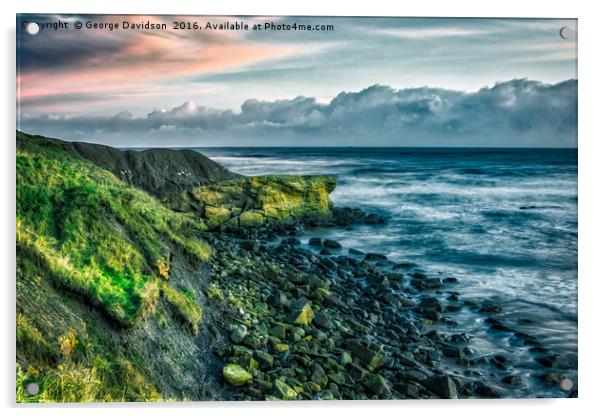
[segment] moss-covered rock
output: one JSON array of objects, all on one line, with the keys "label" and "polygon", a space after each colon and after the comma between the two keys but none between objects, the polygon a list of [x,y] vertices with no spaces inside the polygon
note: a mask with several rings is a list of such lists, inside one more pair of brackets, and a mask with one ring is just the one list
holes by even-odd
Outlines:
[{"label": "moss-covered rock", "polygon": [[228,364],[223,367],[222,373],[224,378],[227,382],[233,386],[238,387],[242,386],[248,382],[252,380],[252,375],[238,364]]},{"label": "moss-covered rock", "polygon": [[239,221],[239,227],[248,227],[259,226],[265,222],[265,218],[262,212],[256,211],[245,211],[240,214]]},{"label": "moss-covered rock", "polygon": [[204,218],[212,229],[223,225],[231,218],[238,218],[238,224],[228,222],[227,227],[255,227],[265,223],[274,224],[286,224],[301,220],[319,223],[328,221],[332,216],[332,205],[329,196],[336,186],[335,178],[328,176],[298,176],[283,175],[279,176],[264,176],[239,179],[198,187],[193,190],[165,200],[166,205],[186,211],[191,211]]},{"label": "moss-covered rock", "polygon": [[314,315],[313,311],[309,302],[303,299],[300,299],[291,304],[290,321],[295,324],[304,325],[309,325],[313,319]]},{"label": "moss-covered rock", "polygon": [[298,394],[295,390],[282,380],[277,378],[274,383],[274,396],[282,400],[293,400],[297,398]]}]

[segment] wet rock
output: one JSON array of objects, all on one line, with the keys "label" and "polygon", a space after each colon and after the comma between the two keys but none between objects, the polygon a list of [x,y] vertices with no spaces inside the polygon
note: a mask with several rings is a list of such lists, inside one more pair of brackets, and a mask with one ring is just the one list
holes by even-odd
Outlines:
[{"label": "wet rock", "polygon": [[508,327],[500,321],[490,317],[484,320],[485,323],[489,324],[491,330],[495,331],[504,332],[512,332],[512,329]]},{"label": "wet rock", "polygon": [[419,304],[420,307],[427,309],[432,309],[441,312],[444,310],[443,306],[437,298],[429,296],[422,298]]},{"label": "wet rock", "polygon": [[342,245],[336,241],[334,240],[329,239],[325,239],[323,242],[323,246],[327,248],[335,249],[339,249],[342,248]]},{"label": "wet rock", "polygon": [[514,374],[512,375],[508,375],[502,378],[502,382],[509,385],[517,385],[521,384],[521,377],[518,375]]},{"label": "wet rock", "polygon": [[440,347],[443,354],[443,355],[450,358],[463,359],[465,356],[464,351],[460,348],[454,345],[448,345],[444,344]]},{"label": "wet rock", "polygon": [[348,251],[350,255],[360,255],[358,256],[364,255],[364,252],[360,251],[362,250],[353,249],[355,248],[350,248]]},{"label": "wet rock", "polygon": [[457,387],[454,381],[449,376],[443,375],[435,375],[424,380],[422,383],[425,387],[444,398],[451,399],[458,399],[458,394]]},{"label": "wet rock", "polygon": [[242,241],[239,246],[245,250],[253,252],[257,252],[259,251],[261,246],[259,242],[255,240],[245,240],[247,241]]},{"label": "wet rock", "polygon": [[488,385],[481,381],[477,381],[472,383],[471,390],[478,395],[484,398],[500,398],[502,394],[498,390]]},{"label": "wet rock", "polygon": [[376,214],[372,213],[367,215],[364,221],[366,224],[371,225],[384,224],[385,220],[380,216]]},{"label": "wet rock", "polygon": [[283,240],[282,240],[281,244],[286,245],[293,246],[297,246],[301,245],[301,241],[298,239],[294,237],[290,237]]},{"label": "wet rock", "polygon": [[332,255],[331,249],[330,251],[328,248],[323,248],[320,252],[319,254],[322,255]]},{"label": "wet rock", "polygon": [[384,255],[377,253],[368,253],[367,255],[366,253],[365,260],[368,261],[372,261],[387,260],[387,257]]},{"label": "wet rock", "polygon": [[310,238],[308,242],[308,245],[316,247],[322,247],[322,242],[321,238],[315,237],[311,238]]},{"label": "wet rock", "polygon": [[543,366],[549,368],[553,367],[555,363],[557,360],[557,356],[553,355],[548,355],[548,356],[536,358],[536,361]]},{"label": "wet rock", "polygon": [[500,305],[493,303],[487,302],[482,304],[479,310],[479,312],[484,313],[499,313],[503,310],[502,309]]},{"label": "wet rock", "polygon": [[242,367],[236,364],[229,364],[223,367],[222,373],[224,378],[227,382],[233,386],[238,387],[243,385],[252,380],[252,375]]}]

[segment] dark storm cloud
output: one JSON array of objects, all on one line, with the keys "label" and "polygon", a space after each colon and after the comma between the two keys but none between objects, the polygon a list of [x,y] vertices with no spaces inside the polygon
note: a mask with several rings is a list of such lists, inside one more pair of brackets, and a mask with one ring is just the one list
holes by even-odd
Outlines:
[{"label": "dark storm cloud", "polygon": [[577,80],[570,80],[552,85],[525,79],[515,79],[469,93],[436,88],[395,89],[388,86],[374,85],[357,92],[341,92],[327,104],[320,103],[315,98],[301,96],[288,100],[266,101],[248,99],[243,103],[239,112],[209,108],[189,102],[170,110],[154,111],[143,117],[134,117],[126,111],[111,117],[69,117],[39,116],[23,117],[21,127],[24,131],[74,139],[101,142],[118,146],[231,145],[426,146],[529,146],[576,147],[577,109]]}]

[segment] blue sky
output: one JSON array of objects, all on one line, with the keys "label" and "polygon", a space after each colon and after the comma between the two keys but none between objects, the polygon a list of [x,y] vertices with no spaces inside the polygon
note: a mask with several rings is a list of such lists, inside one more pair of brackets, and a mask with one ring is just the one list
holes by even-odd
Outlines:
[{"label": "blue sky", "polygon": [[[575,20],[500,19],[235,17],[101,16],[25,16],[21,19],[37,21],[94,21],[98,22],[147,21],[168,23],[168,31],[119,31],[77,30],[42,31],[34,36],[18,31],[18,45],[20,114],[19,127],[25,131],[121,146],[312,145],[454,146],[576,146],[577,57]],[[308,32],[284,31],[172,31],[171,21],[182,20],[202,22],[244,21],[250,25],[272,21],[277,24],[334,24],[334,31]],[[563,26],[565,38],[558,35]]]}]

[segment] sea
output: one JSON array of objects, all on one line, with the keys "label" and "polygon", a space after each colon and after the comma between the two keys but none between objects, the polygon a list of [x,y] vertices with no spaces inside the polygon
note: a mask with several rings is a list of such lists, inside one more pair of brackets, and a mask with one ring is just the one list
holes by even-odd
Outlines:
[{"label": "sea", "polygon": [[487,355],[501,354],[511,358],[511,364],[502,372],[489,374],[495,378],[509,373],[518,375],[522,381],[516,386],[499,385],[506,397],[556,397],[562,395],[558,385],[540,380],[542,373],[551,372],[577,385],[577,249],[578,226],[577,209],[577,149],[389,148],[201,148],[195,149],[235,172],[245,175],[291,174],[300,175],[335,175],[338,184],[331,197],[336,206],[355,207],[381,215],[387,222],[382,225],[358,225],[351,228],[327,228],[311,231],[301,239],[319,237],[335,239],[345,247],[385,254],[391,261],[415,263],[430,277],[454,277],[459,281],[454,287],[461,299],[496,304],[502,309],[493,316],[512,328],[533,336],[558,359],[553,369],[547,369],[537,362],[533,351],[508,334],[491,331],[484,321],[488,316],[466,307],[454,315],[458,329],[473,334],[470,346],[477,353]]}]

